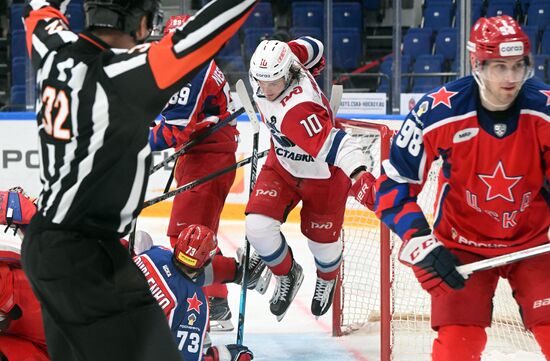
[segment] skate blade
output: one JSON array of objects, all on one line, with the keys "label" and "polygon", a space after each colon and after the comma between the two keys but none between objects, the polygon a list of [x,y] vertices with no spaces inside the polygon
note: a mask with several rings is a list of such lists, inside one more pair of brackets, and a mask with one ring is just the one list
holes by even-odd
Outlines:
[{"label": "skate blade", "polygon": [[270,282],[272,276],[272,272],[267,267],[266,270],[262,276],[259,279],[256,285],[255,290],[262,295],[265,294],[269,286],[269,282]]},{"label": "skate blade", "polygon": [[284,317],[285,316],[287,311],[286,310],[283,314],[276,316],[277,321],[280,322],[281,322],[281,321]]},{"label": "skate blade", "polygon": [[211,320],[210,323],[210,331],[215,332],[229,332],[234,330],[234,326],[231,320]]},{"label": "skate blade", "polygon": [[[296,287],[295,290],[292,295],[289,304],[289,308],[292,303],[300,288],[303,280],[304,279],[303,272],[300,276],[300,277],[296,283]],[[288,310],[288,307],[283,314],[276,316],[278,322],[279,322],[283,319],[285,315]]]}]

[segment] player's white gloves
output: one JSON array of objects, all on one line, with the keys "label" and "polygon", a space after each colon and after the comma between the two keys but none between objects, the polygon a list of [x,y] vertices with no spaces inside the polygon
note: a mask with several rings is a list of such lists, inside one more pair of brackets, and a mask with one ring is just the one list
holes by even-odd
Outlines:
[{"label": "player's white gloves", "polygon": [[399,253],[399,260],[412,268],[423,289],[427,291],[433,296],[441,295],[451,291],[451,289],[457,290],[463,288],[465,284],[465,280],[455,268],[460,264],[459,260],[445,247],[432,234],[414,237],[403,243]]},{"label": "player's white gloves", "polygon": [[350,194],[355,197],[358,202],[370,210],[374,210],[375,196],[375,191],[374,184],[376,180],[372,174],[368,172],[363,172],[357,180],[353,184],[350,189]]},{"label": "player's white gloves", "polygon": [[37,10],[43,7],[48,6],[52,6],[58,9],[64,14],[66,13],[67,6],[68,6],[71,0],[27,0],[26,3],[27,4],[31,6],[33,10]]},{"label": "player's white gloves", "polygon": [[134,245],[133,250],[135,255],[139,255],[144,252],[152,248],[153,244],[153,242],[152,238],[149,233],[146,232],[141,230],[137,230],[135,234],[134,241]]},{"label": "player's white gloves", "polygon": [[214,361],[249,361],[254,358],[253,353],[246,346],[242,345],[232,344],[224,346],[215,346],[208,348],[206,354],[212,357]]}]

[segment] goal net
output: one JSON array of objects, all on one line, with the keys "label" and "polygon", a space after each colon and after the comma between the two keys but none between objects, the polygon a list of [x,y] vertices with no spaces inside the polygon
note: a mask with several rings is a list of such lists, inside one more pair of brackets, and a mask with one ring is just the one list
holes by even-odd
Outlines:
[{"label": "goal net", "polygon": [[[349,197],[347,205],[344,229],[344,259],[340,275],[340,286],[336,291],[333,309],[333,334],[339,336],[354,332],[367,332],[380,329],[381,341],[381,361],[394,360],[421,361],[430,360],[431,346],[436,334],[430,327],[430,299],[428,293],[421,288],[412,271],[397,260],[397,253],[401,244],[401,240],[380,223],[374,214]],[[505,280],[500,280],[494,301],[493,320],[492,328],[487,329],[488,339],[486,351],[497,350],[502,353],[512,353],[520,350],[537,353],[539,349],[531,333],[524,329],[518,309],[510,288]],[[339,119],[338,123],[346,132],[361,141],[363,149],[369,160],[369,170],[376,176],[380,176],[380,160],[388,157],[390,141],[394,132],[387,125],[357,121]],[[437,183],[438,164],[433,164],[428,179],[419,197],[419,203],[430,222],[433,218],[432,211]]]}]

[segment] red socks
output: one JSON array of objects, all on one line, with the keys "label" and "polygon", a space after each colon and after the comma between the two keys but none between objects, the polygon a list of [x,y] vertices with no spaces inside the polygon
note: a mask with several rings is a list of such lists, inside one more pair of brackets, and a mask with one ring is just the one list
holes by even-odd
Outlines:
[{"label": "red socks", "polygon": [[481,354],[485,347],[487,338],[484,328],[479,326],[450,325],[439,327],[438,336],[434,341],[433,345],[432,358],[433,361],[481,361]]}]

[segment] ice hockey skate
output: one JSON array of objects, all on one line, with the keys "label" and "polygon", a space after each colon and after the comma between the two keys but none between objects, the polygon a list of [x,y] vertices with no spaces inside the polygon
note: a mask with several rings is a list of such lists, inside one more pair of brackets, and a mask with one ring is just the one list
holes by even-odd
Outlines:
[{"label": "ice hockey skate", "polygon": [[276,316],[278,321],[282,320],[291,303],[295,297],[303,281],[303,274],[302,267],[294,261],[290,271],[287,275],[279,276],[275,276],[277,281],[276,288],[270,302],[270,311]]},{"label": "ice hockey skate", "polygon": [[[273,274],[255,251],[251,255],[249,260],[248,273],[247,288],[250,290],[255,290],[261,294],[265,294],[269,285],[272,275]],[[237,251],[237,256],[239,260],[239,263],[242,263],[244,258],[244,250],[240,247]]]},{"label": "ice hockey skate", "polygon": [[327,312],[331,306],[335,289],[336,279],[330,280],[325,280],[317,277],[314,295],[312,300],[311,309],[312,314],[317,318]]},{"label": "ice hockey skate", "polygon": [[226,298],[211,297],[209,298],[210,310],[210,330],[214,332],[217,331],[231,331],[235,328],[231,320],[232,315]]}]

